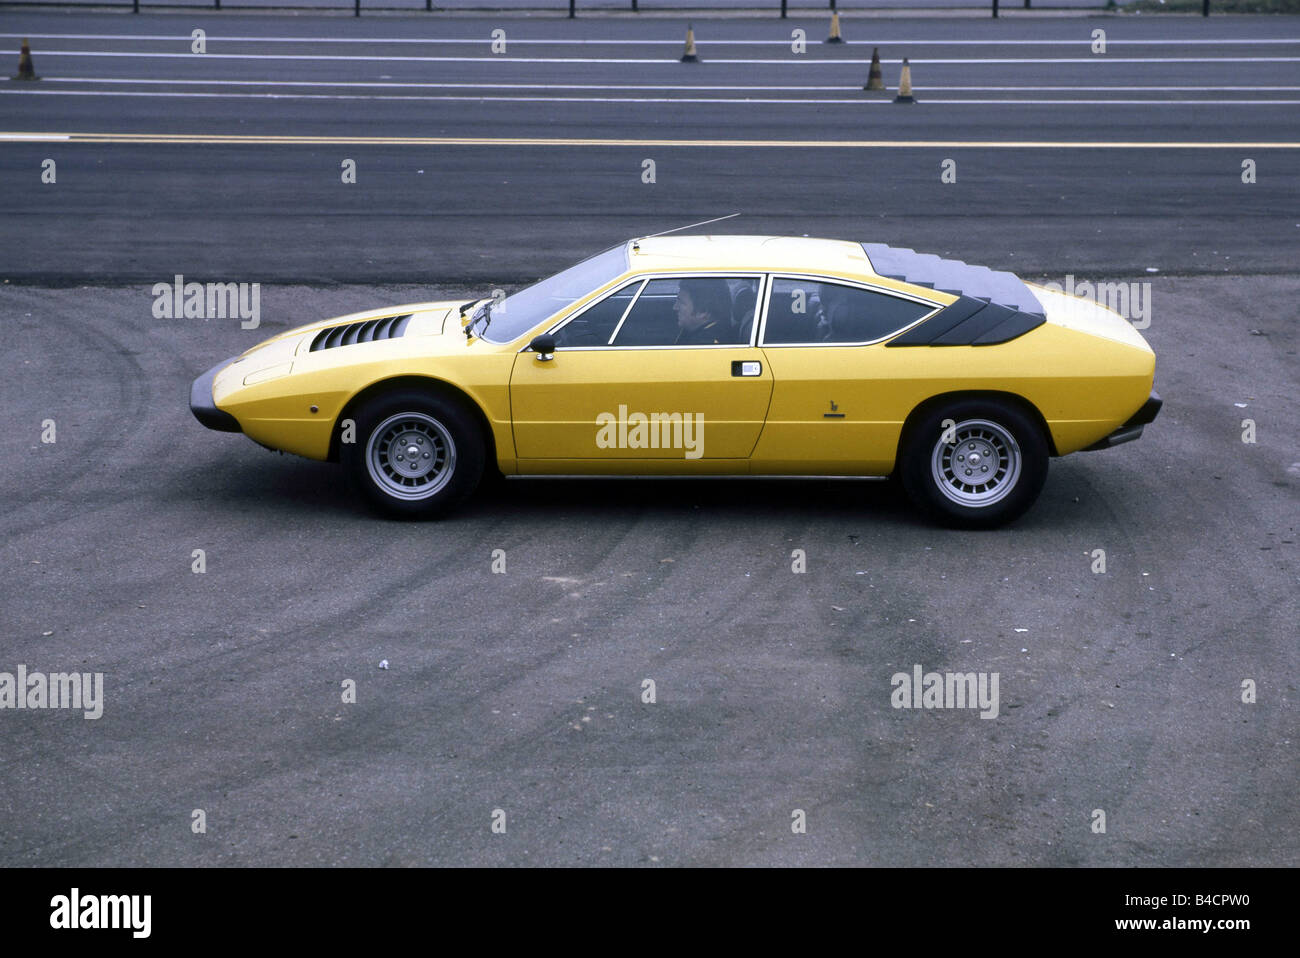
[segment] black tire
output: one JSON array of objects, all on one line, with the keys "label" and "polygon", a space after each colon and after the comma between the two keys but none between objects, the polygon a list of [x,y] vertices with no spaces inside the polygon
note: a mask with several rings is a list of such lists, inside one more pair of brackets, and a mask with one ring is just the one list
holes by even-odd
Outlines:
[{"label": "black tire", "polygon": [[[909,423],[901,444],[898,473],[909,498],[927,514],[946,525],[961,528],[995,528],[1018,518],[1036,501],[1046,479],[1050,449],[1040,424],[1016,404],[995,399],[971,398],[935,406]],[[946,427],[952,428],[949,442],[944,442]]]},{"label": "black tire", "polygon": [[427,518],[444,514],[462,503],[477,487],[484,469],[487,448],[483,432],[474,414],[460,401],[446,395],[408,388],[377,396],[355,412],[356,441],[340,446],[340,459],[355,486],[382,512],[400,517]]}]

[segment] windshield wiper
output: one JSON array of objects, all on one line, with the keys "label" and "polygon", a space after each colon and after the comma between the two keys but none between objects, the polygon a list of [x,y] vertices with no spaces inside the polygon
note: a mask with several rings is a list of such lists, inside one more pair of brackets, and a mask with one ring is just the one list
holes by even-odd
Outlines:
[{"label": "windshield wiper", "polygon": [[467,310],[476,303],[480,301],[476,299],[462,304],[459,308],[459,314],[461,318],[463,318]]},{"label": "windshield wiper", "polygon": [[467,339],[472,337],[475,325],[481,318],[484,321],[480,338],[490,324],[491,320],[491,300],[487,300],[483,304],[474,314],[465,330]]}]

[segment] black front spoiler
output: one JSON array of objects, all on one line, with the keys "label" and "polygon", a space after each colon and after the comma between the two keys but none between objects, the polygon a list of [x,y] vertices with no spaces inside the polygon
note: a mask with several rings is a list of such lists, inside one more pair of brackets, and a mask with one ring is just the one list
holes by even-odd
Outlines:
[{"label": "black front spoiler", "polygon": [[1117,430],[1090,446],[1086,447],[1084,451],[1092,451],[1106,449],[1141,438],[1144,426],[1155,419],[1163,404],[1161,399],[1153,389],[1148,399],[1136,413]]},{"label": "black front spoiler", "polygon": [[193,381],[190,396],[190,407],[196,419],[207,428],[218,431],[231,432],[243,432],[238,422],[230,413],[220,409],[214,404],[212,387],[215,377],[220,371],[234,361],[236,357],[231,357],[218,364]]}]

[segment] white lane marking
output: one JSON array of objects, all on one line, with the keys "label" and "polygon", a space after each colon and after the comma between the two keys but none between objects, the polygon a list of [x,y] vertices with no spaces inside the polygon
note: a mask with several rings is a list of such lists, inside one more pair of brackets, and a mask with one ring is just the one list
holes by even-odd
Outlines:
[{"label": "white lane marking", "polygon": [[[1300,105],[1300,99],[1252,100],[1240,99],[1163,99],[1093,99],[1087,100],[1067,98],[1048,99],[1044,98],[1027,99],[1021,98],[977,99],[973,98],[939,99],[926,97],[925,103],[934,104],[979,104],[990,105],[1005,104],[1054,105],[1116,105],[1133,106],[1150,105],[1175,106],[1198,105],[1271,106],[1283,106]],[[916,92],[923,92],[925,88],[913,87]]]},{"label": "white lane marking", "polygon": [[66,134],[15,133],[0,133],[0,141],[36,142],[57,141],[67,141],[71,139],[70,135]]},{"label": "white lane marking", "polygon": [[[842,105],[855,107],[892,104],[892,100],[882,97],[841,98],[599,97],[577,96],[421,95],[276,93],[34,89],[24,87],[0,89],[0,95],[31,96],[70,96],[234,99],[359,101],[533,102],[556,102],[621,104],[642,103],[764,105]],[[946,99],[926,98],[925,103],[936,105],[1070,105],[1177,106],[1300,106],[1300,99],[1253,100],[1239,99],[1086,99],[966,98]]]},{"label": "white lane marking", "polygon": [[[272,54],[163,52],[45,50],[40,52],[41,57],[92,57],[209,60],[337,61],[490,63],[496,65],[513,63],[657,65],[681,66],[678,59],[564,57],[521,57],[487,54],[476,56],[388,56],[333,54]],[[961,64],[969,65],[1020,64],[1182,63],[1261,63],[1300,62],[1300,56],[1245,57],[1117,57],[1099,55],[1090,57],[1034,58],[927,58],[912,65]],[[844,65],[865,66],[866,59],[819,59],[805,58],[714,58],[705,62],[714,65]],[[900,65],[901,59],[881,59],[882,64]]]},{"label": "white lane marking", "polygon": [[[490,46],[491,37],[477,38],[302,37],[223,36],[209,33],[208,42],[395,44],[478,44]],[[944,46],[1090,46],[1091,38],[1078,39],[955,39],[949,40],[880,38],[869,43],[854,41],[856,46],[915,45]],[[1190,38],[1122,39],[1107,39],[1108,45],[1165,46],[1202,45],[1300,45],[1300,38]],[[142,41],[168,41],[188,44],[192,40],[188,34],[165,35],[123,34],[0,33],[0,39],[20,39],[29,38],[63,40]],[[682,46],[683,38],[677,37],[660,39],[544,38],[509,38],[509,44],[548,45],[655,45]],[[698,41],[701,46],[725,45],[740,46],[790,46],[790,39],[709,39]]]},{"label": "white lane marking", "polygon": [[[45,82],[123,85],[227,86],[389,89],[571,90],[720,92],[735,91],[780,92],[861,92],[861,84],[837,85],[720,85],[521,83],[360,81],[213,79],[55,77],[45,78]],[[1084,86],[1074,85],[958,86],[914,85],[915,90],[949,92],[1298,92],[1300,86],[1190,86],[1168,85],[1133,86],[1127,85]],[[0,77],[0,83],[15,82],[8,78]]]},{"label": "white lane marking", "polygon": [[1062,85],[1046,86],[1021,85],[1013,86],[963,86],[959,87],[947,86],[914,85],[915,90],[990,92],[1026,91],[1037,92],[1060,92],[1067,91],[1090,92],[1141,92],[1145,91],[1156,92],[1289,92],[1300,91],[1300,86],[1162,86],[1158,85],[1142,86],[1131,86],[1117,85],[1095,86]]},{"label": "white lane marking", "polygon": [[[173,79],[110,77],[48,77],[43,80],[49,83],[103,83],[124,86],[291,87],[321,87],[396,90],[636,90],[654,92],[719,92],[751,90],[768,94],[791,94],[804,91],[819,94],[862,91],[862,84],[850,83],[837,86],[749,86],[745,84],[645,83],[463,83],[407,82],[336,79]],[[1191,94],[1221,94],[1228,92],[1283,94],[1300,91],[1300,86],[1281,87],[1185,86],[1057,86],[969,87],[919,86],[915,83],[913,89],[976,94],[1000,94],[1004,92],[1081,92],[1085,94],[1156,92],[1187,92]],[[11,83],[12,79],[0,77],[0,83]]]},{"label": "white lane marking", "polygon": [[[335,136],[219,134],[79,133],[64,133],[71,141],[82,143],[205,145],[325,145],[576,147],[621,147],[742,148],[824,148],[845,149],[886,148],[1072,149],[1267,149],[1300,150],[1300,142],[1272,141],[986,141],[938,140],[758,140],[712,139],[676,140],[666,139],[566,138]],[[52,134],[10,131],[6,135],[14,139],[46,137]]]}]

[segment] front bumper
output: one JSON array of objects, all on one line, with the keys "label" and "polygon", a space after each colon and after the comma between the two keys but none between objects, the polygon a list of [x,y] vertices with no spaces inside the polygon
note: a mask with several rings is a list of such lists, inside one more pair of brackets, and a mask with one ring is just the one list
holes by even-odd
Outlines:
[{"label": "front bumper", "polygon": [[213,399],[213,382],[217,374],[238,357],[231,357],[219,363],[192,382],[190,397],[190,407],[196,419],[206,427],[217,431],[238,432],[242,430],[237,420],[229,413],[217,407]]},{"label": "front bumper", "polygon": [[1154,420],[1162,407],[1162,400],[1153,389],[1149,398],[1137,412],[1117,430],[1087,448],[1083,451],[1101,450],[1138,439],[1142,434],[1144,426]]}]

